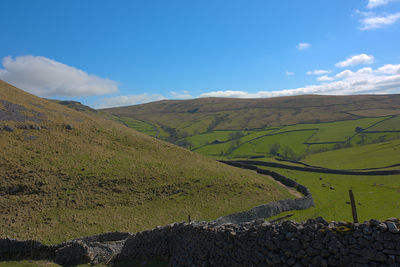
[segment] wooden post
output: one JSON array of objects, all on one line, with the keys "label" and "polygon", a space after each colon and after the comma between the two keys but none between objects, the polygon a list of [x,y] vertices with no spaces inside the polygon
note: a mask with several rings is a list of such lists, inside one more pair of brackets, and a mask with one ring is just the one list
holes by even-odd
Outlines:
[{"label": "wooden post", "polygon": [[188,223],[192,222],[191,221],[191,218],[189,214],[188,216]]},{"label": "wooden post", "polygon": [[357,213],[356,206],[353,193],[352,190],[349,190],[349,195],[351,204],[353,220],[354,223],[358,223],[358,218]]}]

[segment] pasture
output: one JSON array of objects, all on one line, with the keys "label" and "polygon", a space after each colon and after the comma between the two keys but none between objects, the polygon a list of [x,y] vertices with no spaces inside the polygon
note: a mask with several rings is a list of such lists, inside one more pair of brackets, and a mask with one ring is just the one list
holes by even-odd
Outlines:
[{"label": "pasture", "polygon": [[304,221],[310,218],[321,216],[328,220],[343,221],[352,221],[351,208],[349,204],[349,199],[348,190],[352,189],[354,193],[357,206],[359,221],[363,221],[371,219],[386,219],[390,217],[400,217],[400,175],[380,176],[359,176],[349,175],[321,174],[309,172],[297,171],[266,167],[259,166],[259,167],[275,171],[285,176],[289,177],[306,186],[310,189],[315,203],[315,207],[305,210],[285,212],[275,217],[280,217],[289,214],[295,214],[290,219],[298,221]]}]

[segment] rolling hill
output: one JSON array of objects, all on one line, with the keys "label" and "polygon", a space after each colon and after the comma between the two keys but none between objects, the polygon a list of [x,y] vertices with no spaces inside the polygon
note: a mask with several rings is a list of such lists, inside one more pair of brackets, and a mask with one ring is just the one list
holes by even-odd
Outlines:
[{"label": "rolling hill", "polygon": [[373,95],[339,96],[303,95],[299,96],[254,99],[218,98],[202,98],[190,100],[164,100],[146,104],[114,108],[102,109],[106,112],[122,118],[127,117],[132,118],[164,128],[175,128],[180,135],[190,135],[208,132],[212,130],[230,130],[257,129],[275,126],[311,123],[331,122],[345,120],[352,120],[367,117],[377,117],[400,114],[400,95]]},{"label": "rolling hill", "polygon": [[[191,100],[165,100],[141,105],[104,109],[103,111],[113,116],[127,126],[152,136],[180,145],[207,156],[218,158],[247,157],[272,157],[276,156],[298,160],[303,159],[309,155],[335,149],[387,141],[400,138],[400,95],[367,95],[335,96],[304,95],[300,96],[257,99],[202,98]],[[271,153],[272,146],[279,147],[275,153]]]},{"label": "rolling hill", "polygon": [[119,123],[105,118],[103,114],[89,110],[79,111],[82,107],[76,103],[59,103],[33,96],[0,80],[0,178],[0,236],[11,236],[15,238],[31,238],[49,242],[58,242],[80,236],[116,230],[133,232],[177,221],[186,220],[188,215],[194,220],[210,220],[229,213],[245,210],[257,205],[286,198],[295,198],[286,189],[267,177],[225,165],[169,143],[148,136],[133,130]]}]

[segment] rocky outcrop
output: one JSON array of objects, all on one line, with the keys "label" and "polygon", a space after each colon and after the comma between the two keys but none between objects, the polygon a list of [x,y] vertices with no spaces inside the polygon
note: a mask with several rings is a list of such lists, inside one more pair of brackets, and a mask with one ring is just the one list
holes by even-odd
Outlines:
[{"label": "rocky outcrop", "polygon": [[240,224],[226,224],[218,225],[212,222],[177,223],[134,234],[124,233],[109,233],[102,235],[77,239],[54,246],[47,246],[35,241],[20,241],[9,239],[0,239],[0,260],[25,258],[46,259],[52,260],[64,266],[73,266],[78,264],[91,263],[145,262],[149,260],[159,260],[168,263],[172,266],[353,266],[400,266],[400,240],[399,219],[394,218],[384,221],[371,220],[363,223],[329,222],[319,217],[302,223],[291,221],[284,221],[280,223],[271,223],[263,220],[259,220]]},{"label": "rocky outcrop", "polygon": [[44,115],[41,113],[37,111],[28,109],[26,107],[4,100],[0,100],[0,105],[4,108],[0,108],[0,121],[6,121],[23,122],[30,121],[34,122],[39,123],[44,120],[43,119]]},{"label": "rocky outcrop", "polygon": [[0,125],[0,131],[14,132],[15,128],[14,130],[14,127],[6,125]]}]

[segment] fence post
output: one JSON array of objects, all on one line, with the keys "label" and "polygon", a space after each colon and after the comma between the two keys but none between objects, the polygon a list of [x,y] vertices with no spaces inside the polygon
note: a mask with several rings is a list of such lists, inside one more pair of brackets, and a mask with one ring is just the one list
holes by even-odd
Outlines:
[{"label": "fence post", "polygon": [[349,190],[349,195],[351,204],[353,220],[354,223],[358,223],[358,218],[357,213],[356,206],[353,193],[352,190]]}]

